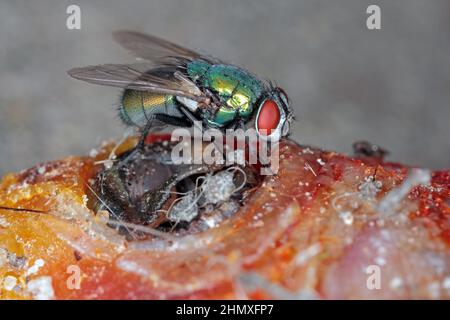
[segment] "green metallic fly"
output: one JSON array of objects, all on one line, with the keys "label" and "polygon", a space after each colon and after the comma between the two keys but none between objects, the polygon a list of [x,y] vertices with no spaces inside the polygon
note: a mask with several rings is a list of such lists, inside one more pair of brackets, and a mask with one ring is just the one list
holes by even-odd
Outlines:
[{"label": "green metallic fly", "polygon": [[115,40],[138,57],[150,63],[122,64],[108,64],[71,69],[67,73],[74,78],[96,84],[124,88],[120,108],[120,117],[126,125],[137,127],[142,130],[144,140],[151,129],[159,125],[192,126],[195,121],[201,121],[203,127],[221,129],[254,128],[261,138],[274,140],[287,135],[292,115],[288,98],[284,90],[260,79],[246,70],[223,62],[218,59],[204,55],[154,36],[131,31],[117,31],[114,35]]}]

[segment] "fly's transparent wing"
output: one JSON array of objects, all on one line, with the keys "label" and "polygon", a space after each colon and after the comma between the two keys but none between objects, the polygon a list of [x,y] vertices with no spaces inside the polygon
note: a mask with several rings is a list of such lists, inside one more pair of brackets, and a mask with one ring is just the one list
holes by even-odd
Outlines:
[{"label": "fly's transparent wing", "polygon": [[196,101],[205,101],[207,99],[197,86],[174,67],[161,67],[143,71],[143,65],[139,64],[130,65],[126,64],[105,64],[71,69],[67,73],[72,77],[90,83],[136,90],[175,95],[189,98]]},{"label": "fly's transparent wing", "polygon": [[122,46],[134,54],[138,57],[151,61],[159,62],[165,58],[178,58],[178,57],[190,60],[200,59],[214,63],[218,63],[221,61],[215,58],[202,55],[199,53],[155,36],[132,31],[118,31],[113,33],[114,39]]}]

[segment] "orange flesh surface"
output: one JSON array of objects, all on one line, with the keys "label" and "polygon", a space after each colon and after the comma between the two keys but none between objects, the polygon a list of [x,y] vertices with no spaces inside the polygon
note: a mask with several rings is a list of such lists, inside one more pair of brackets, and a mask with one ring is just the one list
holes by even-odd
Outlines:
[{"label": "orange flesh surface", "polygon": [[[205,232],[172,241],[158,239],[148,240],[144,243],[128,242],[105,224],[105,219],[89,210],[91,199],[86,199],[86,183],[102,167],[93,163],[105,157],[112,146],[105,147],[96,157],[72,157],[39,165],[28,170],[5,176],[0,185],[0,205],[50,211],[46,214],[0,210],[0,299],[21,299],[40,298],[28,287],[33,280],[45,278],[50,281],[51,291],[41,288],[50,299],[152,299],[305,298],[371,298],[450,298],[450,171],[431,172],[431,184],[413,187],[392,212],[379,212],[377,206],[388,193],[403,183],[409,168],[400,164],[382,163],[369,158],[352,158],[341,154],[301,146],[287,140],[280,143],[280,168],[277,176],[267,176],[262,186],[257,189],[234,216]],[[378,265],[382,273],[380,290],[370,290],[367,285],[369,265]],[[370,198],[361,193],[361,186],[372,178],[380,183],[378,191]],[[74,267],[80,271],[79,289],[70,285],[74,275]],[[15,256],[25,260],[22,266],[13,265],[8,257]],[[16,280],[14,288],[5,286],[5,279]],[[41,260],[38,268],[32,268]]]}]

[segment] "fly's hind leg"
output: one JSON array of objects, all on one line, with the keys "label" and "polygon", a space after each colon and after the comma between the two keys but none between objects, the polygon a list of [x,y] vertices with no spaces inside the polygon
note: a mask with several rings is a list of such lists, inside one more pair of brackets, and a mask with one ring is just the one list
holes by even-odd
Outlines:
[{"label": "fly's hind leg", "polygon": [[164,114],[158,114],[153,114],[151,117],[147,118],[148,120],[145,126],[142,130],[141,135],[137,144],[129,154],[118,163],[119,167],[126,165],[129,161],[135,157],[138,152],[143,152],[145,146],[145,142],[152,129],[154,129],[153,125],[155,121],[169,125],[177,126],[182,127],[187,127],[191,125],[189,120],[185,118],[177,117]]},{"label": "fly's hind leg", "polygon": [[140,150],[144,150],[143,149],[145,145],[145,142],[152,128],[153,123],[155,120],[159,122],[161,122],[165,124],[170,125],[182,127],[186,127],[191,125],[189,121],[187,119],[168,115],[164,114],[157,113],[157,114],[152,115],[152,117],[148,119],[146,126],[143,129],[138,143],[135,148]]},{"label": "fly's hind leg", "polygon": [[125,165],[132,159],[136,156],[136,154],[143,151],[145,144],[145,142],[149,133],[153,123],[154,117],[150,118],[149,118],[145,126],[142,130],[142,131],[141,135],[137,144],[131,151],[127,156],[120,160],[118,164],[117,163],[118,168],[120,168]]},{"label": "fly's hind leg", "polygon": [[144,150],[143,149],[145,145],[145,142],[149,133],[153,123],[154,117],[153,117],[149,119],[148,120],[145,126],[142,131],[139,141],[135,148],[140,150]]}]

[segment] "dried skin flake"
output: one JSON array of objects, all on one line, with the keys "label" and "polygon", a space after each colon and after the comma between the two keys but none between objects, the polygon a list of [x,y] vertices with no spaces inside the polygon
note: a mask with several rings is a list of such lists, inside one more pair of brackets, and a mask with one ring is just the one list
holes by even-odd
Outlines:
[{"label": "dried skin flake", "polygon": [[[238,210],[204,231],[179,237],[167,235],[142,226],[152,236],[142,241],[128,241],[109,225],[102,214],[95,216],[90,208],[93,197],[85,185],[103,165],[94,163],[106,159],[113,146],[107,146],[88,157],[74,157],[41,165],[19,173],[6,176],[0,186],[0,206],[18,207],[42,210],[45,214],[0,210],[0,268],[1,298],[69,299],[206,298],[278,298],[301,299],[352,298],[450,298],[450,208],[450,175],[449,171],[431,172],[419,179],[411,179],[412,169],[398,164],[384,163],[379,159],[360,157],[356,159],[332,152],[300,146],[290,141],[280,143],[280,168],[277,176],[267,176]],[[77,266],[81,271],[80,290],[69,289],[67,285],[68,266]],[[368,266],[379,266],[381,290],[368,289]]]}]

